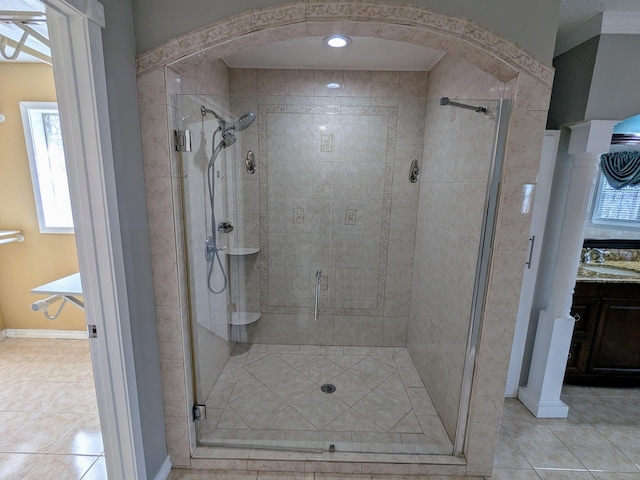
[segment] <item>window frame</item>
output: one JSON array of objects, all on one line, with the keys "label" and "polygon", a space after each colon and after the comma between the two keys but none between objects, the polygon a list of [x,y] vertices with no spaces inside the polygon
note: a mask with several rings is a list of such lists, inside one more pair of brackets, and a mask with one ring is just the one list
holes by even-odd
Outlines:
[{"label": "window frame", "polygon": [[[606,179],[601,169],[598,169],[598,176],[593,197],[592,210],[589,218],[592,225],[599,227],[604,227],[620,229],[636,230],[640,230],[640,220],[633,220],[615,219],[596,217],[601,202],[604,186]],[[636,187],[640,189],[640,186]]]},{"label": "window frame", "polygon": [[32,117],[32,112],[45,111],[56,111],[59,116],[59,111],[57,102],[38,102],[20,101],[20,107],[30,171],[40,234],[74,234],[75,230],[70,202],[70,196],[67,175],[66,189],[69,196],[69,215],[71,215],[71,226],[48,226],[46,212],[43,202],[43,197],[40,185],[40,180],[43,172],[39,171],[36,149],[36,140],[34,137],[34,127]]}]

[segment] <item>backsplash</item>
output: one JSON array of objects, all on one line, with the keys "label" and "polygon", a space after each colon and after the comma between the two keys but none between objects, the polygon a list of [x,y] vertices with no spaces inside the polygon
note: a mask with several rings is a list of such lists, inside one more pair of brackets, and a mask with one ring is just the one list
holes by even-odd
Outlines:
[{"label": "backsplash", "polygon": [[[640,249],[615,249],[601,248],[604,253],[604,257],[605,261],[631,261],[636,262],[640,261]],[[583,248],[581,252],[581,259],[583,259],[588,249]]]}]

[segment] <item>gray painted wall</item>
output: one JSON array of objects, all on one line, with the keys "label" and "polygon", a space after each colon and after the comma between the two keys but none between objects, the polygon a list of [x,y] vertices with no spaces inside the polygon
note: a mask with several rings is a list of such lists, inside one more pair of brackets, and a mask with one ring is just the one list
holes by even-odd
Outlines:
[{"label": "gray painted wall", "polygon": [[[551,62],[557,30],[560,0],[414,0],[406,3],[411,3],[448,14],[470,19],[504,37],[515,42],[531,54],[546,62]],[[139,53],[149,50],[172,38],[203,26],[250,9],[279,4],[289,3],[291,0],[228,0],[224,1],[198,0],[133,0],[134,19],[136,40]]]},{"label": "gray painted wall", "polygon": [[110,121],[123,252],[124,256],[128,298],[127,308],[131,319],[131,336],[134,354],[136,380],[147,478],[155,478],[167,457],[159,352],[156,327],[154,298],[151,273],[151,261],[142,160],[142,153],[135,71],[135,46],[131,8],[129,0],[101,0],[105,10],[106,27],[103,31],[103,39]]},{"label": "gray painted wall", "polygon": [[640,91],[638,87],[638,80],[640,76],[640,62],[638,62],[638,52],[640,52],[640,35],[601,35],[598,50],[585,117],[586,120],[598,119],[603,120],[622,120],[640,113]]},{"label": "gray painted wall", "polygon": [[587,108],[600,37],[593,38],[554,58],[553,65],[556,70],[553,86],[547,126],[548,129],[557,129],[562,125],[582,121],[585,117],[585,112]]}]

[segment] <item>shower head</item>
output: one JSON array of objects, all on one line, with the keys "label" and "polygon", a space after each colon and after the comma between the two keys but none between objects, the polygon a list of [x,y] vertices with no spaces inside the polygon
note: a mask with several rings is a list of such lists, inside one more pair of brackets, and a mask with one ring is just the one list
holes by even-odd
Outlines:
[{"label": "shower head", "polygon": [[211,113],[219,122],[219,128],[222,132],[226,132],[230,130],[241,131],[247,128],[252,124],[256,117],[255,113],[251,112],[242,115],[239,119],[232,123],[227,121],[223,118],[218,115],[214,110],[208,109],[202,104],[200,112],[203,117],[205,117],[207,113]]},{"label": "shower head", "polygon": [[251,125],[255,120],[256,116],[254,112],[248,112],[240,117],[239,119],[230,126],[227,127],[227,130],[243,131]]}]

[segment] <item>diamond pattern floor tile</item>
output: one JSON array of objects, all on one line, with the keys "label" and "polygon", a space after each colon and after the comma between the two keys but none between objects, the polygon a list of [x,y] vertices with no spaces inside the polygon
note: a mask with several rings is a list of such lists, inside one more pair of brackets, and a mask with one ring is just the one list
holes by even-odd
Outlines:
[{"label": "diamond pattern floor tile", "polygon": [[[364,445],[386,445],[387,453],[405,453],[403,446],[410,452],[443,454],[451,450],[451,444],[428,395],[417,374],[406,349],[394,347],[335,347],[255,344],[236,347],[207,401],[210,412],[217,417],[199,428],[200,439],[215,442],[254,441],[308,441],[353,443],[353,448],[360,449]],[[332,394],[323,393],[319,387],[326,383],[334,384],[337,390]],[[359,440],[353,440],[357,431]]]}]

